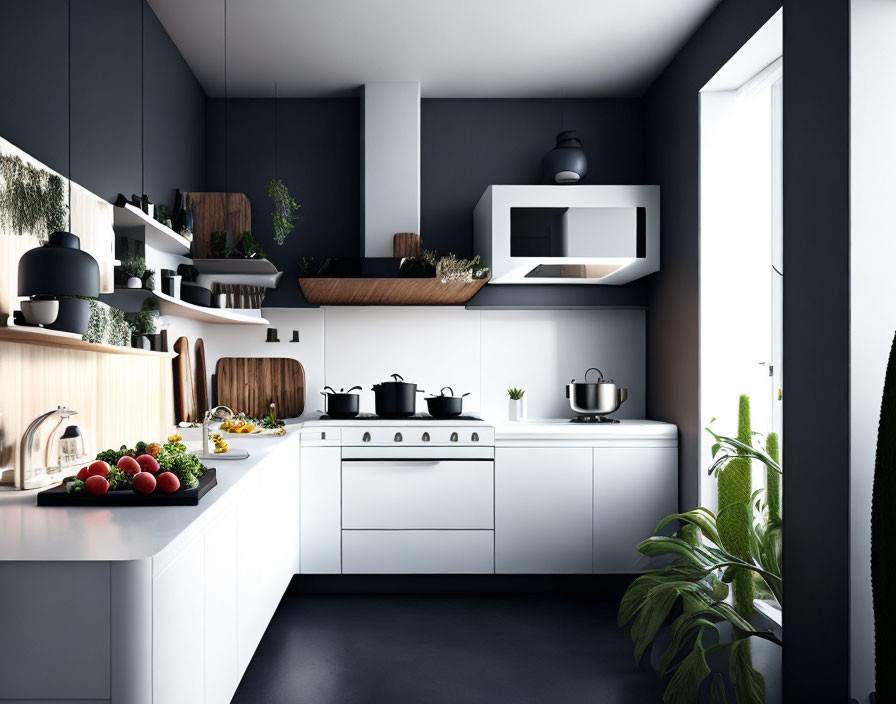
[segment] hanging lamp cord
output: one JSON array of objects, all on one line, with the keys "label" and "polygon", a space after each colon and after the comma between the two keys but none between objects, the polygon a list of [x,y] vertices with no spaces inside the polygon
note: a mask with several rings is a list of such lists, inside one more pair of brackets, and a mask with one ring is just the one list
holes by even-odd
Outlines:
[{"label": "hanging lamp cord", "polygon": [[144,27],[144,14],[143,0],[140,0],[140,25],[141,79],[141,94],[140,98],[141,110],[141,198],[145,193],[145,112],[144,108],[145,94],[145,74]]},{"label": "hanging lamp cord", "polygon": [[72,229],[72,123],[72,92],[71,88],[72,78],[71,60],[72,56],[72,23],[71,0],[68,0],[68,78],[68,182],[68,229],[70,233]]},{"label": "hanging lamp cord", "polygon": [[278,174],[278,160],[277,156],[278,148],[278,123],[277,119],[278,115],[278,86],[276,81],[275,83],[275,91],[274,114],[274,178],[276,181]]}]

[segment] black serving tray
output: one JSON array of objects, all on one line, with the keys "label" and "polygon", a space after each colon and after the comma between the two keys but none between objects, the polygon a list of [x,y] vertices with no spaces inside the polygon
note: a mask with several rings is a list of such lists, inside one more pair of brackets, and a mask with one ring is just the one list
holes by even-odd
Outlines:
[{"label": "black serving tray", "polygon": [[168,494],[156,491],[149,495],[140,494],[130,489],[110,491],[103,495],[79,494],[68,494],[63,485],[42,491],[37,494],[37,506],[87,506],[91,507],[108,506],[193,506],[198,505],[200,499],[217,484],[215,468],[207,468],[197,487]]}]

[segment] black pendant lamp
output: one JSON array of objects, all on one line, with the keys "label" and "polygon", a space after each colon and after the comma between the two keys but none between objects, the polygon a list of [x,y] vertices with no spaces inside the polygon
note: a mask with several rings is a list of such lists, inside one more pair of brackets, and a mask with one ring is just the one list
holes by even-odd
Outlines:
[{"label": "black pendant lamp", "polygon": [[[90,303],[82,298],[98,298],[100,291],[99,265],[93,257],[80,249],[80,239],[68,231],[57,231],[50,234],[47,244],[24,252],[18,263],[18,296],[33,296],[37,300],[59,299],[59,312],[54,322],[44,325],[48,328],[82,334],[86,332],[90,314]],[[68,2],[68,168],[69,176],[68,207],[68,225],[71,230],[71,0]]]},{"label": "black pendant lamp", "polygon": [[588,165],[586,156],[582,148],[582,143],[575,130],[566,130],[556,135],[556,145],[544,158],[544,170],[545,180],[550,183],[563,184],[577,183],[586,175]]}]

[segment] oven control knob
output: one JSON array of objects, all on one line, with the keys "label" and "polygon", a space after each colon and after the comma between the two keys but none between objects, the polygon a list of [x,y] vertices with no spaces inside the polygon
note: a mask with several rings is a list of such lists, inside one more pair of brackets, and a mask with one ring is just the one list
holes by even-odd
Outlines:
[{"label": "oven control knob", "polygon": [[478,442],[480,438],[479,437],[478,433],[474,432],[473,434],[472,432],[471,441],[474,442]]},{"label": "oven control knob", "polygon": [[455,432],[453,432],[450,437],[450,441],[453,442],[457,442],[459,438],[458,439],[458,434]]},{"label": "oven control knob", "polygon": [[403,438],[401,433],[396,433],[394,437],[394,441],[396,442],[400,442],[404,439]]},{"label": "oven control knob", "polygon": [[371,436],[369,432],[365,432],[363,435],[362,440],[364,442],[370,442],[371,440]]},{"label": "oven control knob", "polygon": [[430,436],[428,432],[424,432],[421,439],[424,442],[429,442],[430,440]]}]

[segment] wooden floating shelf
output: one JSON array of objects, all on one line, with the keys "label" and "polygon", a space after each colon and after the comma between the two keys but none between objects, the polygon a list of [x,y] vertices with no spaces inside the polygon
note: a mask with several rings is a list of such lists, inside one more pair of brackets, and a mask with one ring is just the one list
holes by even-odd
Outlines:
[{"label": "wooden floating shelf", "polygon": [[1,326],[0,331],[0,340],[11,342],[111,354],[151,357],[174,358],[174,352],[159,352],[124,346],[118,346],[86,342],[79,334],[36,327],[10,326]]},{"label": "wooden floating shelf", "polygon": [[149,216],[140,209],[131,204],[127,204],[122,207],[114,207],[113,227],[128,227],[133,228],[140,227],[144,229],[145,244],[160,252],[188,257],[190,253],[190,242],[180,235]]},{"label": "wooden floating shelf", "polygon": [[303,294],[310,303],[320,305],[460,305],[465,303],[488,282],[486,278],[469,282],[457,281],[443,282],[437,278],[299,278],[299,284]]}]

